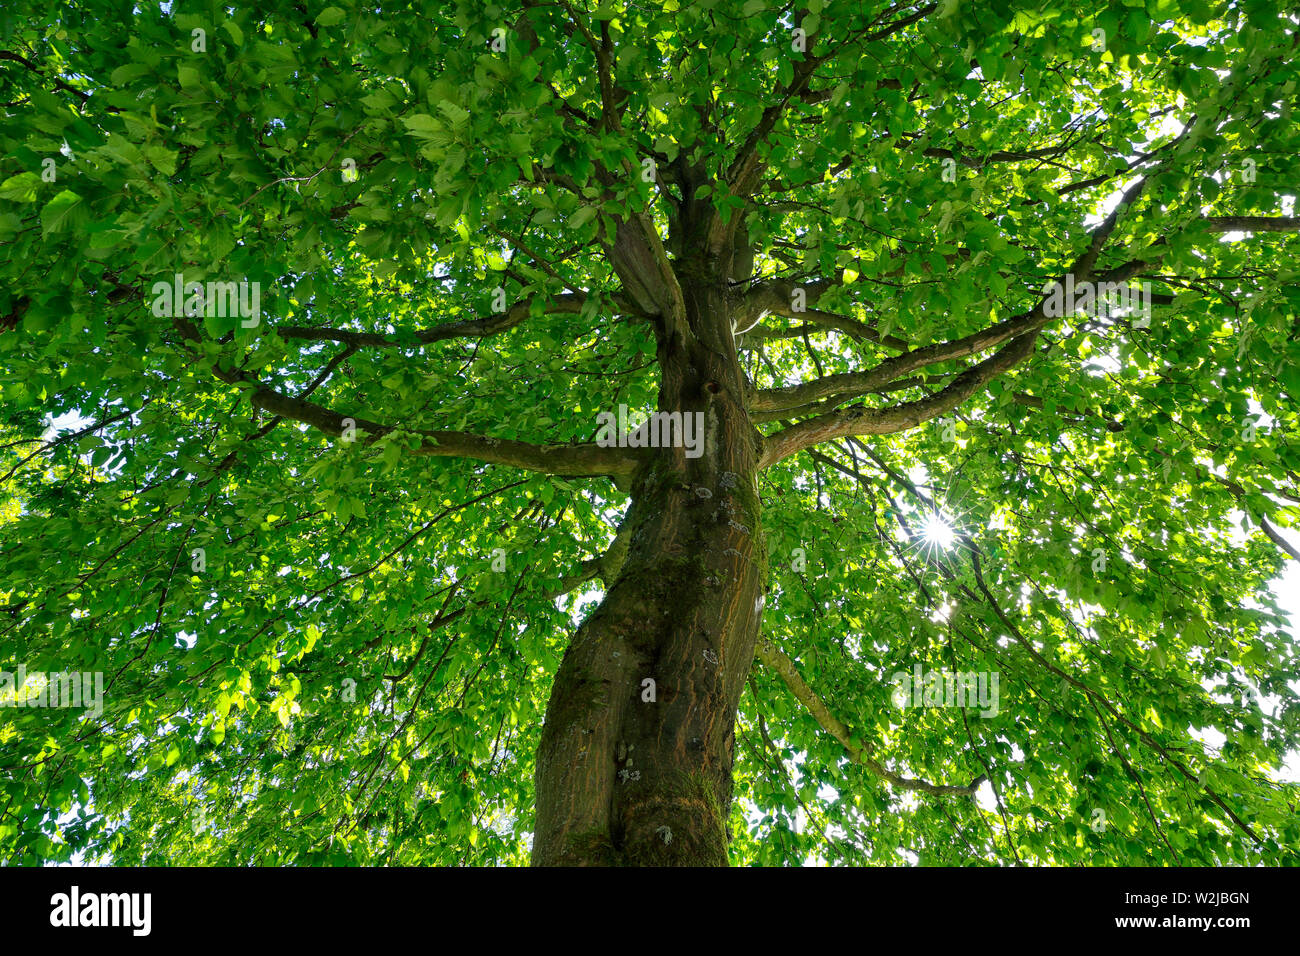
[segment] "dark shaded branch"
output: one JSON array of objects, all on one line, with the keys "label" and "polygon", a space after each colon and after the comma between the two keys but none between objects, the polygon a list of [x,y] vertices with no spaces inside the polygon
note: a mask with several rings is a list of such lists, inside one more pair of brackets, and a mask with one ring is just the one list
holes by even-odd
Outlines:
[{"label": "dark shaded branch", "polygon": [[1229,216],[1224,217],[1203,217],[1200,221],[1206,224],[1211,231],[1218,233],[1237,231],[1260,232],[1294,232],[1300,230],[1300,217]]},{"label": "dark shaded branch", "polygon": [[[452,323],[416,332],[413,336],[360,332],[350,330],[291,325],[276,326],[273,331],[282,337],[310,341],[336,341],[356,348],[399,348],[432,343],[457,338],[480,338],[498,334],[518,326],[530,316],[532,298],[515,303],[504,313],[483,318]],[[581,294],[565,294],[560,296],[544,298],[544,313],[580,313],[588,297]]]},{"label": "dark shaded branch", "polygon": [[[352,431],[357,442],[367,445],[395,432],[405,432],[419,439],[407,452],[418,456],[467,458],[547,474],[574,476],[608,476],[619,480],[631,477],[641,459],[635,450],[601,447],[594,445],[541,445],[462,432],[407,428],[342,414],[304,399],[289,396],[242,372],[226,370],[217,365],[213,372],[223,381],[246,390],[250,404],[278,416],[308,424],[329,435],[340,436]],[[200,333],[189,319],[177,318],[174,325],[190,340],[201,341]]]}]

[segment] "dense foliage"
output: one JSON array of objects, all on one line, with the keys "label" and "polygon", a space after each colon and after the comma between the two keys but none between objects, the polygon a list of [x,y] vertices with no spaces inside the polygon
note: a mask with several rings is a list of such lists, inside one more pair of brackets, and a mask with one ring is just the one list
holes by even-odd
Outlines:
[{"label": "dense foliage", "polygon": [[[618,569],[603,559],[628,500],[626,481],[565,457],[592,445],[600,412],[654,409],[659,385],[652,324],[609,253],[620,225],[643,212],[678,263],[686,254],[668,228],[676,208],[703,203],[747,234],[754,265],[731,270],[746,329],[737,339],[758,430],[787,437],[759,478],[770,573],[758,662],[739,706],[732,862],[1124,864],[1295,862],[1300,843],[1296,788],[1278,770],[1300,736],[1296,644],[1267,586],[1284,564],[1300,491],[1300,287],[1296,286],[1297,22],[1268,1],[1137,0],[1105,4],[734,0],[224,4],[15,0],[0,12],[0,668],[103,673],[103,710],[0,707],[0,860],[141,863],[470,864],[527,862],[533,810],[533,762],[554,673],[576,626]],[[993,339],[872,379],[863,370],[1015,320],[1084,259],[1092,275],[1151,285],[1151,316],[1095,309],[1042,322],[1012,363],[976,367]],[[997,714],[953,707],[896,708],[891,676],[917,667],[1000,676]],[[176,273],[193,282],[258,283],[260,313],[187,314],[158,300]],[[873,433],[845,424],[852,406],[921,410]],[[834,426],[814,443],[799,422]]]}]

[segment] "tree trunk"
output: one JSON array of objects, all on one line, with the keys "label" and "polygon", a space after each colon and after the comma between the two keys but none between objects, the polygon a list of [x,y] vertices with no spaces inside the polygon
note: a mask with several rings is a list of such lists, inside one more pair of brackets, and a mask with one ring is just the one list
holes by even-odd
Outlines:
[{"label": "tree trunk", "polygon": [[766,556],[762,543],[756,466],[760,439],[744,407],[744,379],[736,358],[725,283],[681,283],[690,333],[659,332],[660,411],[704,412],[703,454],[690,459],[682,448],[658,449],[636,478],[625,524],[632,534],[627,559],[602,603],[577,631],[556,675],[536,763],[537,812],[533,865],[726,865],[736,706],[754,656],[765,590]]}]

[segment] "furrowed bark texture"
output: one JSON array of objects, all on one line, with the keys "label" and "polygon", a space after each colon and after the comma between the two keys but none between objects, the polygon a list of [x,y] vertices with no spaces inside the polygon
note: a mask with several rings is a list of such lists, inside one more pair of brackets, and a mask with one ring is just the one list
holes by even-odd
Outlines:
[{"label": "furrowed bark texture", "polygon": [[636,476],[624,527],[630,530],[629,555],[604,600],[574,635],[555,679],[537,759],[537,809],[533,865],[726,865],[736,707],[755,652],[767,574],[756,479],[760,437],[743,407],[744,384],[732,338],[731,303],[719,270],[700,267],[692,277],[678,267],[685,321],[659,323],[660,410],[704,413],[703,454],[689,459],[682,448],[659,448]]}]

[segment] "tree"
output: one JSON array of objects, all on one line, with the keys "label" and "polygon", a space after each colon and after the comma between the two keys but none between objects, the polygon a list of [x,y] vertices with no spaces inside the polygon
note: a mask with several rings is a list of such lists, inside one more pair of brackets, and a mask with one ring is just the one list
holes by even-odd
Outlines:
[{"label": "tree", "polygon": [[[3,14],[0,350],[4,394],[0,660],[30,675],[0,693],[0,853],[11,860],[110,859],[119,863],[687,864],[764,863],[1278,863],[1300,849],[1296,786],[1279,769],[1300,735],[1295,648],[1269,583],[1295,553],[1300,362],[1295,236],[1297,21],[1268,2],[1031,3],[557,2],[154,4],[20,3]],[[103,675],[100,706],[39,707],[62,672]]]}]

